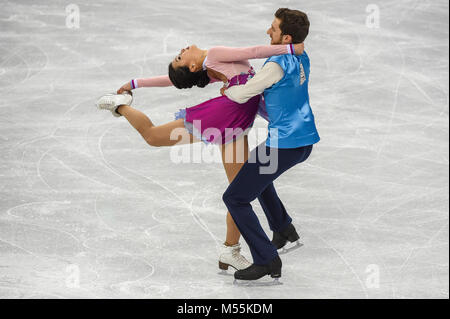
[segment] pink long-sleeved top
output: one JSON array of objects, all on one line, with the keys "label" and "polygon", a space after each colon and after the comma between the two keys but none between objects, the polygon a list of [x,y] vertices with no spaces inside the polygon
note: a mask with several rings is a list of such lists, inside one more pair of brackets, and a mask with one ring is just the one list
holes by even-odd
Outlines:
[{"label": "pink long-sleeved top", "polygon": [[[226,76],[228,80],[239,74],[248,72],[251,66],[248,60],[253,59],[267,58],[275,55],[294,54],[294,47],[289,44],[287,45],[278,45],[256,46],[243,48],[221,47],[215,47],[208,50],[207,56],[203,64],[203,69],[208,68],[221,73]],[[173,85],[168,76],[165,75],[156,77],[136,79],[132,80],[132,88],[145,87],[165,87]],[[218,80],[210,77],[210,83],[217,82]]]}]

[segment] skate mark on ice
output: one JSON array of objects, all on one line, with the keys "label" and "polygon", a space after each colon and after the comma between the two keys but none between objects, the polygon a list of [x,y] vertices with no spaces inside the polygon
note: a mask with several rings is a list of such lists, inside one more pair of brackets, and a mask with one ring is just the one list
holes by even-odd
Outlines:
[{"label": "skate mark on ice", "polygon": [[403,79],[405,71],[405,57],[403,51],[397,43],[395,40],[394,42],[392,38],[388,33],[388,36],[391,40],[400,53],[401,59],[402,57],[401,71],[398,79],[397,82],[394,94],[394,102],[392,108],[391,113],[387,127],[384,131],[385,135],[384,133],[381,143],[381,145],[378,150],[376,158],[379,159],[381,153],[385,146],[387,137],[391,130],[393,122],[393,119],[396,112],[398,101],[400,86],[401,83]]},{"label": "skate mark on ice", "polygon": [[142,177],[150,181],[159,186],[171,194],[177,199],[184,204],[184,205],[188,210],[192,216],[194,220],[204,231],[208,233],[213,240],[213,241],[217,243],[219,239],[211,232],[209,228],[198,215],[194,210],[192,206],[193,205],[186,202],[186,201],[174,192],[167,187],[153,179],[128,168],[124,167],[123,168],[123,169],[137,175]]},{"label": "skate mark on ice", "polygon": [[366,298],[369,298],[367,290],[364,284],[359,276],[355,270],[351,265],[339,251],[331,245],[319,235],[314,233],[312,234],[318,238],[336,253],[340,259],[341,259],[351,272],[359,283]]},{"label": "skate mark on ice", "polygon": [[37,174],[40,180],[49,188],[54,192],[57,192],[57,190],[50,186],[44,179],[41,174],[40,169],[41,163],[43,159],[48,153],[54,149],[54,147],[53,147],[44,152],[44,153],[40,158],[38,161],[36,169]]},{"label": "skate mark on ice", "polygon": [[[181,202],[182,202],[191,214],[194,220],[202,229],[208,233],[213,240],[217,243],[218,239],[209,229],[208,227],[198,215],[198,214],[194,212],[192,205],[189,204],[182,198],[170,189],[162,184],[153,179],[135,171],[125,167],[122,167],[122,169],[144,178],[148,180],[162,188],[171,194]],[[104,132],[99,139],[98,144],[98,148],[100,152],[104,165],[114,174],[125,180],[130,180],[122,175],[116,172],[107,161],[102,150],[101,146],[103,138],[106,134],[110,128],[107,128]]]},{"label": "skate mark on ice", "polygon": [[7,210],[6,214],[22,221],[13,221],[19,224],[33,226],[37,228],[45,229],[50,230],[53,232],[60,233],[67,235],[73,239],[80,244],[80,240],[72,234],[66,231],[46,225],[41,225],[29,222],[23,216],[14,214],[13,211],[19,208],[36,205],[54,204],[61,205],[70,205],[72,201],[43,201],[39,202],[32,202],[18,205],[11,208]]}]

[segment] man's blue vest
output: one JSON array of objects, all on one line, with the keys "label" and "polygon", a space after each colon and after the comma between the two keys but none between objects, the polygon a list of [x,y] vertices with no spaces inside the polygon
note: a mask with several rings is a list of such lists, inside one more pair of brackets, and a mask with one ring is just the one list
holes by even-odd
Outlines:
[{"label": "man's blue vest", "polygon": [[305,51],[302,55],[283,55],[270,57],[265,63],[270,62],[274,62],[280,65],[284,72],[284,77],[278,82],[264,91],[264,95],[265,105],[269,120],[269,135],[266,142],[267,147],[280,148],[295,148],[309,145],[317,143],[320,139],[315,125],[314,116],[310,107],[309,101],[308,86],[310,70],[310,62],[308,56]]}]

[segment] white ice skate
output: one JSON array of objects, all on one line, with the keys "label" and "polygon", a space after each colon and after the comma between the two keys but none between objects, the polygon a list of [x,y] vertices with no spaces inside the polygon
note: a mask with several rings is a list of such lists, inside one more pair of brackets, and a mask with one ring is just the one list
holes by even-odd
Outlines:
[{"label": "white ice skate", "polygon": [[222,245],[219,260],[219,268],[224,271],[228,269],[229,266],[233,267],[234,269],[239,270],[247,268],[252,265],[244,256],[240,254],[241,248],[239,242],[238,244],[231,246]]},{"label": "white ice skate", "polygon": [[129,93],[118,94],[114,94],[110,93],[112,94],[107,94],[103,96],[97,101],[96,105],[98,109],[103,109],[111,111],[112,114],[116,117],[120,117],[121,115],[116,110],[118,106],[123,105],[131,105],[133,99],[132,95],[128,94]]}]

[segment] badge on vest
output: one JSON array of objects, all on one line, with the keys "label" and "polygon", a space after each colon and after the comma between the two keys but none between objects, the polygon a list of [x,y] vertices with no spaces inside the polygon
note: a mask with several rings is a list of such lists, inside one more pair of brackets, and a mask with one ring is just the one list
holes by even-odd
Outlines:
[{"label": "badge on vest", "polygon": [[304,85],[303,84],[306,80],[306,78],[304,70],[302,63],[300,63],[300,85]]}]

